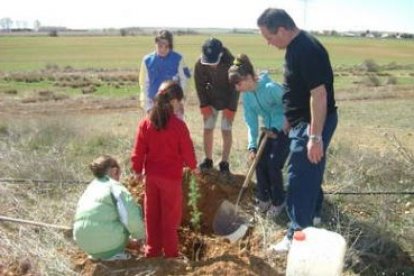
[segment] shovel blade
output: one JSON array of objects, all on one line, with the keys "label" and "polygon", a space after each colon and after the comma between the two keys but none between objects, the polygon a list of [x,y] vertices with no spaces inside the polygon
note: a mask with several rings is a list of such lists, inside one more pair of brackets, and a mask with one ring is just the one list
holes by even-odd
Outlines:
[{"label": "shovel blade", "polygon": [[227,239],[231,242],[234,242],[243,237],[249,228],[248,219],[246,216],[242,216],[237,210],[237,206],[233,204],[227,200],[224,200],[221,204],[215,215],[213,222],[213,230],[215,234],[223,237]]}]

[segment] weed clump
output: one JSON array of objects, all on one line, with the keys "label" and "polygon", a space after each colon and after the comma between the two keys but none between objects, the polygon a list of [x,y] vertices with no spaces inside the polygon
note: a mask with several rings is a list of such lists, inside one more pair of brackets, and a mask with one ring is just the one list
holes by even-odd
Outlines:
[{"label": "weed clump", "polygon": [[363,79],[363,83],[368,86],[372,86],[376,87],[381,86],[381,81],[379,77],[375,74],[370,73]]},{"label": "weed clump", "polygon": [[361,68],[367,72],[374,72],[374,73],[379,71],[380,67],[375,61],[371,59],[367,59],[361,64]]}]

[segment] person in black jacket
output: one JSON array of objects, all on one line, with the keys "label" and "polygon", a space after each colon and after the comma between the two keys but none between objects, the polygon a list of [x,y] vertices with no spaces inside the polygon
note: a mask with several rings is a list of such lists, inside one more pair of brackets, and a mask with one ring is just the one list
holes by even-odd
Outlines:
[{"label": "person in black jacket", "polygon": [[221,174],[226,177],[230,176],[229,161],[229,156],[232,144],[232,124],[237,109],[239,94],[231,84],[228,79],[228,70],[233,63],[234,57],[226,47],[224,47],[221,41],[215,38],[210,38],[203,43],[202,48],[202,55],[196,63],[194,76],[195,80],[195,85],[199,101],[201,113],[203,117],[204,125],[204,132],[203,136],[204,144],[205,158],[199,165],[200,171],[204,172],[213,168],[213,147],[214,131],[219,111],[221,111],[222,115],[221,126],[223,142],[222,149],[222,158],[219,167]]},{"label": "person in black jacket", "polygon": [[337,125],[338,119],[334,95],[334,76],[328,53],[324,46],[312,35],[298,28],[293,20],[285,10],[269,8],[264,11],[258,19],[257,23],[263,36],[269,44],[281,49],[286,49],[284,69],[284,93],[283,97],[284,111],[288,123],[290,143],[290,156],[288,166],[288,178],[287,207],[288,215],[291,221],[287,235],[280,243],[270,247],[277,252],[285,252],[289,250],[294,232],[313,225],[320,220],[323,197],[322,186],[323,176],[326,163],[326,152]]}]

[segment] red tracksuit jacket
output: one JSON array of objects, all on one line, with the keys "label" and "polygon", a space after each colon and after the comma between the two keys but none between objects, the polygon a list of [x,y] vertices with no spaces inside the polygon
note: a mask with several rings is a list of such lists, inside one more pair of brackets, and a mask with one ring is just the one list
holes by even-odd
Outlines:
[{"label": "red tracksuit jacket", "polygon": [[185,123],[175,116],[171,116],[166,128],[162,130],[157,131],[148,118],[143,119],[139,124],[134,146],[131,158],[133,170],[137,173],[142,173],[145,168],[145,174],[150,176],[152,175],[164,177],[171,179],[181,179],[183,171],[183,167],[189,167],[192,169],[196,169],[196,160],[193,143],[190,136],[189,131]]}]

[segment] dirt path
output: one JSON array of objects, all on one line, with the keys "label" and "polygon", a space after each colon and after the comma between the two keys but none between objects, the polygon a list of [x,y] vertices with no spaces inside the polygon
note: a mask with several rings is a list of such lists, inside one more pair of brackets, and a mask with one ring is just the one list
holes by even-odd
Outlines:
[{"label": "dirt path", "polygon": [[[0,115],[6,115],[10,114],[22,116],[33,115],[45,115],[59,113],[84,113],[89,114],[106,113],[122,111],[135,111],[139,110],[138,98],[134,96],[126,98],[106,98],[93,95],[85,95],[73,97],[58,95],[52,92],[45,94],[38,94],[29,98],[16,98],[0,96]],[[365,94],[355,94],[353,90],[343,90],[337,91],[337,101],[371,101],[388,99],[409,98],[414,98],[414,93],[410,87],[398,87],[398,89],[391,88],[387,87],[367,87]],[[186,105],[197,105],[198,103],[194,96],[195,92],[191,92],[186,102]]]},{"label": "dirt path", "polygon": [[27,102],[12,100],[6,100],[0,101],[0,115],[18,115],[22,116],[29,115],[46,115],[60,113],[84,113],[91,114],[100,113],[118,112],[119,110],[126,111],[137,111],[139,108],[137,99],[135,97],[118,99],[114,98],[78,97],[80,98],[70,98],[58,100],[52,100]]}]

